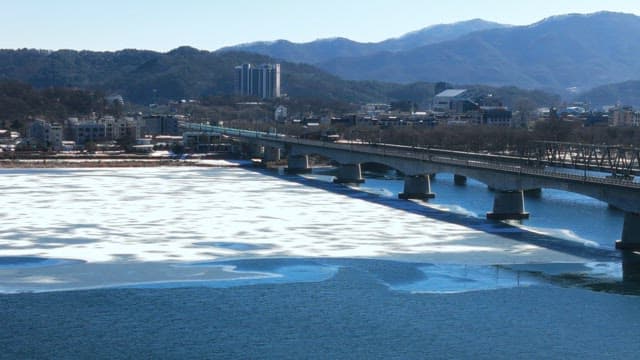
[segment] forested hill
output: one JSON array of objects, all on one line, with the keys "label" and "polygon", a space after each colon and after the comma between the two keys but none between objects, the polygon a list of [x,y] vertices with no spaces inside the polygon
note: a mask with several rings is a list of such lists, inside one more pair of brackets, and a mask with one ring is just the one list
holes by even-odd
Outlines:
[{"label": "forested hill", "polygon": [[112,105],[105,101],[103,93],[75,89],[59,88],[36,89],[29,85],[16,81],[0,81],[0,129],[7,129],[22,130],[26,122],[31,119],[40,117],[52,120],[62,120],[72,116],[84,116],[92,113],[107,114],[114,114]]},{"label": "forested hill", "polygon": [[[234,67],[245,62],[260,64],[274,61],[266,56],[241,52],[226,52],[222,53],[203,51],[187,47],[182,47],[166,53],[140,50],[125,50],[114,52],[98,52],[63,50],[59,51],[23,50],[0,50],[0,79],[19,80],[38,88],[55,87],[78,88],[121,94],[129,101],[142,104],[179,99],[198,98],[203,96],[232,94],[234,86]],[[387,85],[364,82],[345,81],[309,65],[282,63],[282,90],[293,98],[320,97],[330,100],[353,101],[383,101]]]},{"label": "forested hill", "polygon": [[[201,97],[232,94],[234,87],[234,67],[245,62],[257,64],[273,62],[271,58],[261,55],[242,52],[207,52],[188,47],[182,47],[166,53],[140,50],[124,50],[115,52],[14,50],[0,50],[0,80],[17,80],[39,88],[61,87],[98,91],[107,95],[114,93],[122,95],[126,101],[140,104],[159,103],[167,100],[196,99]],[[282,92],[295,99],[309,99],[357,103],[403,101],[411,101],[421,105],[429,104],[434,94],[434,83],[414,83],[405,85],[370,81],[350,81],[342,79],[310,65],[283,62],[281,66]],[[558,101],[557,96],[537,91],[525,91],[511,87],[497,88],[467,86],[500,96],[506,105],[513,106],[520,98],[527,98],[537,105],[547,105]]]},{"label": "forested hill", "polygon": [[634,107],[640,107],[640,81],[628,81],[626,82],[604,85],[590,90],[577,96],[577,99],[590,104],[594,107],[598,107],[608,105],[615,105],[619,104],[624,105],[630,105]]}]

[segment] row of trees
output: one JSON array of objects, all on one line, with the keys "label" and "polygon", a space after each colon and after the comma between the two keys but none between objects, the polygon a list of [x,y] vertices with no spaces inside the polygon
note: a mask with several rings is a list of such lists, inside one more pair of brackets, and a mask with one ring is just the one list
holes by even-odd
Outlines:
[{"label": "row of trees", "polygon": [[36,117],[41,117],[52,120],[63,120],[71,116],[84,116],[94,113],[99,115],[106,114],[117,116],[121,115],[123,111],[121,104],[117,102],[111,103],[105,99],[105,95],[100,92],[66,88],[53,88],[37,89],[27,84],[15,81],[0,81],[0,129],[24,130],[28,121]]},{"label": "row of trees", "polygon": [[[318,129],[307,129],[299,125],[277,125],[278,132],[296,136],[303,136],[311,133],[315,135],[328,130],[337,131],[344,139],[362,141],[372,143],[386,143],[413,146],[442,148],[478,152],[486,151],[491,152],[511,152],[523,154],[535,147],[536,142],[543,141],[571,142],[575,143],[620,145],[640,147],[640,128],[594,127],[583,127],[580,123],[556,120],[554,121],[539,121],[532,129],[479,126],[475,125],[461,126],[416,127],[410,126],[382,128],[377,126],[325,126]],[[230,126],[260,131],[266,131],[275,124],[258,121],[237,120],[225,124]]]},{"label": "row of trees", "polygon": [[532,129],[477,126],[472,125],[451,127],[445,126],[431,128],[423,127],[399,127],[384,129],[369,127],[355,127],[343,133],[348,137],[361,139],[365,141],[390,143],[414,146],[434,147],[470,151],[478,151],[501,152],[508,151],[523,153],[534,147],[536,142],[543,141],[571,142],[575,143],[621,145],[640,147],[640,129],[636,128],[601,127],[584,127],[579,123],[563,121],[539,121]]}]

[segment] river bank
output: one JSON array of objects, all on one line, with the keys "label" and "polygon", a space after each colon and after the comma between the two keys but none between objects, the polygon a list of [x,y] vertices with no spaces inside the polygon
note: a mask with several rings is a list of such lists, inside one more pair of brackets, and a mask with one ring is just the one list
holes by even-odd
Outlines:
[{"label": "river bank", "polygon": [[229,167],[246,166],[250,166],[253,162],[246,160],[216,159],[178,159],[156,158],[44,158],[42,159],[4,159],[0,160],[0,168],[114,168],[142,167],[177,166]]}]

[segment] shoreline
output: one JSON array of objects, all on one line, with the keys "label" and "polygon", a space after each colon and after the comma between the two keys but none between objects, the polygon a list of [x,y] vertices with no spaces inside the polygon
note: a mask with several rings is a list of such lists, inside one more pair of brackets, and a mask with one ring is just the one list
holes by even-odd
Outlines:
[{"label": "shoreline", "polygon": [[0,160],[0,169],[37,168],[118,168],[141,167],[158,167],[162,166],[181,167],[191,166],[210,167],[244,167],[252,165],[250,161],[234,159],[188,159],[184,160],[161,158],[142,158],[138,159],[126,158],[97,158],[93,158],[59,159],[55,158],[37,159],[20,159]]}]

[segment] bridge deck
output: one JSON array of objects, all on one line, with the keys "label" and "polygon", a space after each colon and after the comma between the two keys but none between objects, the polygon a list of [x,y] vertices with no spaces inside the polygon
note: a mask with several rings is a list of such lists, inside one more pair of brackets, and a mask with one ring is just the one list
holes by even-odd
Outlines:
[{"label": "bridge deck", "polygon": [[[573,181],[587,184],[602,185],[632,189],[640,189],[640,184],[623,178],[608,178],[592,176],[587,173],[583,175],[570,174],[533,166],[527,166],[509,163],[505,163],[501,156],[477,153],[386,144],[368,144],[357,142],[338,143],[305,139],[278,134],[273,134],[248,130],[236,129],[201,124],[181,123],[181,126],[194,130],[213,132],[224,135],[262,141],[280,145],[289,144],[340,150],[387,157],[392,157],[417,160],[431,163],[470,168],[485,169],[512,174],[528,175],[543,178]],[[524,162],[527,158],[519,158]]]}]

